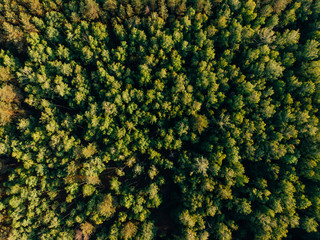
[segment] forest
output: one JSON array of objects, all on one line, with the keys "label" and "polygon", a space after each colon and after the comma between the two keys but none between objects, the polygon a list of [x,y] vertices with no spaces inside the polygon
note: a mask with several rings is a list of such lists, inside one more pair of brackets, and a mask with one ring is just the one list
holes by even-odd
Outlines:
[{"label": "forest", "polygon": [[0,0],[0,240],[131,240],[320,240],[320,113],[320,0]]}]

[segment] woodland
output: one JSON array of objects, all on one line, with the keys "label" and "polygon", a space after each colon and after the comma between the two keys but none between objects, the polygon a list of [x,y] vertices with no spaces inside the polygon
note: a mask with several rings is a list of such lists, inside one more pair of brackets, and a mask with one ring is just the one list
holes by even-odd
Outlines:
[{"label": "woodland", "polygon": [[234,240],[314,240],[320,239],[320,123],[320,0],[0,0],[0,239],[17,240],[130,240]]}]

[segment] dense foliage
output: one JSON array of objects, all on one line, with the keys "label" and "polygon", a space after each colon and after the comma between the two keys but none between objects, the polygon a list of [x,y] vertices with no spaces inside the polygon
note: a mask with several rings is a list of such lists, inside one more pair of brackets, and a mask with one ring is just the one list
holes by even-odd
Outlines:
[{"label": "dense foliage", "polygon": [[64,239],[126,239],[186,239],[190,240],[221,239],[319,239],[320,207],[320,143],[319,122],[320,90],[320,0],[313,0],[76,0],[2,0],[0,4],[0,196],[0,239]]}]

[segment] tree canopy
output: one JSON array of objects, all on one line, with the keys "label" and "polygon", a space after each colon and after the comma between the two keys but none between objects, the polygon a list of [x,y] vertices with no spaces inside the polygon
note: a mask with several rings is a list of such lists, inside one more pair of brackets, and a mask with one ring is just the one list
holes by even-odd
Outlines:
[{"label": "tree canopy", "polygon": [[125,239],[151,240],[156,239],[190,240],[269,239],[319,239],[320,207],[320,134],[319,130],[320,84],[320,0],[314,0],[114,0],[2,0],[0,7],[0,239],[18,240],[37,239],[84,240]]}]

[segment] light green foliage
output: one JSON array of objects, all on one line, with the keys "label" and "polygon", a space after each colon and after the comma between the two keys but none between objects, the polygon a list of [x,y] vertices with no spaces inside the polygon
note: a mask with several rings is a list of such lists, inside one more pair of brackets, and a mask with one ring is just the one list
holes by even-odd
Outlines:
[{"label": "light green foliage", "polygon": [[84,148],[82,152],[83,152],[83,156],[86,158],[89,158],[94,155],[97,151],[96,146],[94,144],[90,143],[87,147]]},{"label": "light green foliage", "polygon": [[99,208],[100,212],[99,213],[104,216],[109,217],[113,215],[115,211],[116,210],[114,201],[111,195],[110,194],[106,196],[100,204]]},{"label": "light green foliage", "polygon": [[319,239],[320,207],[320,151],[319,112],[320,100],[319,1],[303,0],[238,1],[134,0],[127,1],[111,0],[104,1],[92,0],[69,1],[55,0],[4,0],[0,5],[0,239],[87,239],[136,239],[141,240],[164,239],[222,239]]}]

